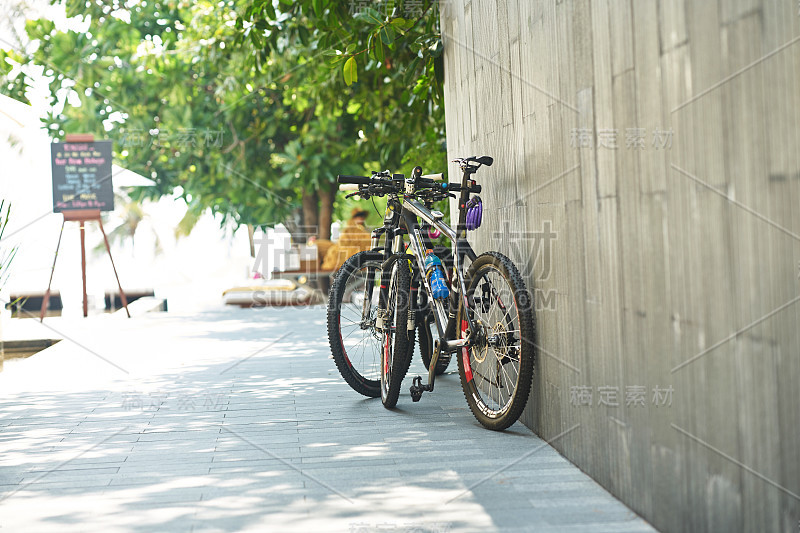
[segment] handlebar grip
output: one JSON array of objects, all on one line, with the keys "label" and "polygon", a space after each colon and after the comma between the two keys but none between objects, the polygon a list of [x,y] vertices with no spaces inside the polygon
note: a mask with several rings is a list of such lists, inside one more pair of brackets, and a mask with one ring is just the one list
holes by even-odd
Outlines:
[{"label": "handlebar grip", "polygon": [[443,173],[439,173],[438,174],[434,174],[424,175],[420,177],[422,178],[436,181],[440,181],[443,180]]},{"label": "handlebar grip", "polygon": [[339,185],[339,191],[355,191],[359,190],[359,188],[358,184],[344,183]]},{"label": "handlebar grip", "polygon": [[337,176],[337,182],[341,184],[363,184],[367,185],[371,183],[371,178],[364,176],[338,175]]}]

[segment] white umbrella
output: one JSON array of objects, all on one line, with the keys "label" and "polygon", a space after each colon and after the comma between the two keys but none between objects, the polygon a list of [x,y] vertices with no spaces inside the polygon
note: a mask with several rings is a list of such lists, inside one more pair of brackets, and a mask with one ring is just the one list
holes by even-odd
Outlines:
[{"label": "white umbrella", "polygon": [[134,172],[114,164],[112,167],[112,179],[114,188],[133,187],[148,187],[155,186],[155,182],[152,180]]},{"label": "white umbrella", "polygon": [[0,122],[5,123],[10,129],[21,128],[25,127],[25,123],[29,123],[31,117],[35,117],[31,106],[4,95],[0,95]]}]

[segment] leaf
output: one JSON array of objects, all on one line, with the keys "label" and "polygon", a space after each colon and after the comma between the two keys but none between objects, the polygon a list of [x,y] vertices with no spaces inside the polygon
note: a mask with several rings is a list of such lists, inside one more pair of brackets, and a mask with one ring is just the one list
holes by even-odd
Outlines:
[{"label": "leaf", "polygon": [[355,57],[350,57],[345,63],[343,68],[343,72],[346,85],[350,86],[352,83],[357,82],[357,65]]},{"label": "leaf", "polygon": [[374,56],[379,62],[383,62],[385,57],[382,40],[378,38],[374,38]]},{"label": "leaf", "polygon": [[416,74],[417,67],[420,60],[418,57],[414,57],[407,67],[403,76],[403,80],[405,85],[409,85],[414,78],[415,78]]},{"label": "leaf", "polygon": [[442,39],[439,39],[433,44],[429,47],[430,52],[432,56],[436,58],[437,57],[441,56],[441,55],[443,51],[443,44],[441,40]]},{"label": "leaf", "polygon": [[434,58],[434,74],[436,79],[440,84],[444,82],[444,64],[443,57],[439,56],[439,57]]},{"label": "leaf", "polygon": [[382,24],[383,20],[381,16],[378,11],[373,8],[368,7],[363,9],[354,16],[354,19],[373,24],[378,25]]},{"label": "leaf", "polygon": [[308,29],[304,26],[300,26],[298,29],[298,35],[302,44],[307,46],[309,42],[309,34],[310,36]]},{"label": "leaf", "polygon": [[401,31],[406,29],[411,26],[413,22],[400,17],[398,17],[391,20],[390,23],[397,31]]},{"label": "leaf", "polygon": [[380,33],[381,41],[387,45],[391,45],[394,39],[395,33],[391,26],[386,25],[381,28]]},{"label": "leaf", "polygon": [[323,12],[322,0],[312,0],[313,9],[317,17],[321,19]]},{"label": "leaf", "polygon": [[369,57],[375,59],[375,46],[373,40],[374,42],[374,34],[370,33],[369,37],[368,38],[367,48]]}]

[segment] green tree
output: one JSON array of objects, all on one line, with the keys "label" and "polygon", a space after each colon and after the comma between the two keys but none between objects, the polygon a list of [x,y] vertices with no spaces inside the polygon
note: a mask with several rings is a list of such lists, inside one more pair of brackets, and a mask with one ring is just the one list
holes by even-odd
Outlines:
[{"label": "green tree", "polygon": [[325,58],[325,64],[315,63],[317,67],[287,80],[287,85],[303,97],[302,102],[314,102],[323,106],[332,99],[347,98],[347,110],[359,125],[360,134],[352,145],[352,151],[360,160],[376,162],[381,168],[412,166],[418,161],[431,163],[430,171],[445,170],[443,87],[444,72],[437,0],[386,0],[376,4],[380,9],[358,7],[357,3],[334,0],[281,0],[276,9],[273,0],[252,0],[235,23],[241,31],[233,42],[251,51],[246,56],[257,71],[287,70],[286,48],[306,47],[314,59]]},{"label": "green tree", "polygon": [[270,0],[235,2],[158,0],[131,6],[97,0],[66,0],[67,15],[83,19],[81,31],[58,29],[48,20],[28,21],[26,35],[35,45],[23,53],[10,49],[0,52],[0,68],[5,76],[1,90],[22,101],[39,67],[49,83],[53,112],[45,120],[54,140],[72,132],[89,132],[115,140],[116,157],[127,167],[155,179],[157,186],[138,195],[182,192],[194,216],[207,208],[239,224],[270,225],[283,221],[290,227],[320,225],[322,238],[327,236],[336,196],[335,174],[404,166],[424,160],[441,171],[444,161],[441,92],[441,46],[435,2],[427,2],[415,19],[403,18],[403,2],[389,2],[395,11],[385,16],[371,9],[354,16],[346,3],[321,0],[274,3]]}]

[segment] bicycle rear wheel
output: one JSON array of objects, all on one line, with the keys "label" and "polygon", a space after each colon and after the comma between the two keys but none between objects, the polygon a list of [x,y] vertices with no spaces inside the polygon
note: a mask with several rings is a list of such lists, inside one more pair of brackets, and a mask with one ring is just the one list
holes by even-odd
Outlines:
[{"label": "bicycle rear wheel", "polygon": [[[532,310],[532,299],[517,269],[507,257],[494,251],[478,256],[468,271],[469,286],[467,291],[468,311],[477,329],[474,346],[463,349],[458,359],[459,372],[465,397],[475,418],[488,429],[503,430],[515,423],[526,405],[531,389],[536,352],[534,316]],[[462,305],[459,311],[462,337],[468,336],[467,322]]]},{"label": "bicycle rear wheel", "polygon": [[359,252],[345,261],[338,271],[329,293],[328,312],[328,336],[332,354],[338,370],[347,383],[356,391],[368,397],[380,397],[380,367],[382,336],[376,328],[376,322],[381,279],[382,254],[374,252]]},{"label": "bicycle rear wheel", "polygon": [[[408,262],[404,260],[398,260],[392,264],[385,296],[385,305],[380,307],[385,310],[383,324],[383,342],[381,354],[381,371],[380,392],[383,405],[387,408],[392,408],[396,405],[401,387],[402,381],[409,367],[411,354],[413,350],[415,330],[413,322],[410,318],[411,300],[411,274]],[[387,277],[386,271],[383,278]]]}]

